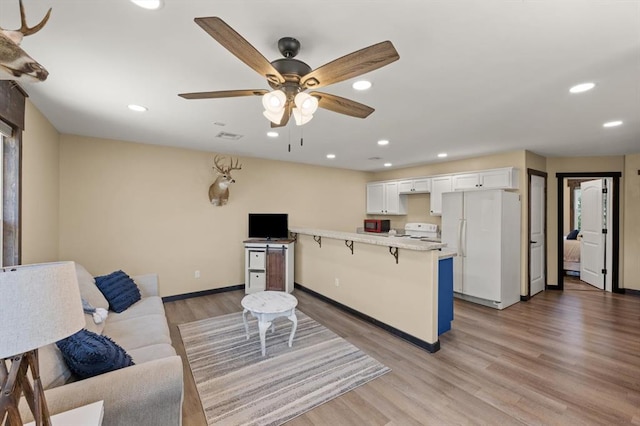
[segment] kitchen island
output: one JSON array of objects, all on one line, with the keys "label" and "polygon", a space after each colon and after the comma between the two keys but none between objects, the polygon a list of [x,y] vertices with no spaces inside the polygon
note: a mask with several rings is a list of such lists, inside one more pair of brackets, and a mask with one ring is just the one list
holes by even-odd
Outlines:
[{"label": "kitchen island", "polygon": [[[297,242],[295,250],[295,282],[302,290],[309,291],[431,352],[437,351],[440,345],[438,339],[439,267],[440,261],[452,257],[455,253],[446,251],[446,244],[411,239],[299,227],[290,227],[290,231]],[[452,263],[446,261],[447,268]]]}]

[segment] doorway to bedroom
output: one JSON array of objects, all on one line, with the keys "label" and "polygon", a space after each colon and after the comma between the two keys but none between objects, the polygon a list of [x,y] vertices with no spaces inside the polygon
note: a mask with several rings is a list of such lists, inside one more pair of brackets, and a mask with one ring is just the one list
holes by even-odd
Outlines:
[{"label": "doorway to bedroom", "polygon": [[560,173],[556,174],[558,181],[558,290],[618,291],[619,217],[619,172],[607,173]]}]

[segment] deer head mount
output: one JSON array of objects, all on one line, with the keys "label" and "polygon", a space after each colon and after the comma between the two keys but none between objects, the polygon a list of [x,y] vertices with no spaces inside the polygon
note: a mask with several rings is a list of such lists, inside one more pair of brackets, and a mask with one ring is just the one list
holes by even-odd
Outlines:
[{"label": "deer head mount", "polygon": [[238,165],[238,160],[237,158],[234,164],[233,158],[230,158],[229,165],[225,167],[219,164],[225,158],[217,155],[214,158],[214,165],[213,169],[218,173],[218,176],[213,184],[209,188],[209,198],[211,203],[216,206],[221,206],[227,204],[229,195],[229,185],[236,182],[230,174],[231,170],[241,170],[242,165]]},{"label": "deer head mount", "polygon": [[50,17],[51,9],[50,9],[40,23],[30,28],[26,22],[26,17],[22,0],[20,0],[21,27],[17,30],[6,30],[0,27],[0,79],[5,80],[28,81],[42,81],[46,80],[48,73],[45,68],[33,59],[22,49],[19,46],[24,37],[35,33],[42,29]]}]

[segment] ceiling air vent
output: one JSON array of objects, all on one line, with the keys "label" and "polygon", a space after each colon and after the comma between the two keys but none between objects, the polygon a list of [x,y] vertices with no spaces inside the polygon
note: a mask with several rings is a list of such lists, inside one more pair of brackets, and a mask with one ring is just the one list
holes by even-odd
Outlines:
[{"label": "ceiling air vent", "polygon": [[214,137],[230,140],[238,140],[243,136],[241,135],[225,132],[220,132]]},{"label": "ceiling air vent", "polygon": [[373,157],[368,158],[368,160],[380,160],[383,158],[375,156]]}]

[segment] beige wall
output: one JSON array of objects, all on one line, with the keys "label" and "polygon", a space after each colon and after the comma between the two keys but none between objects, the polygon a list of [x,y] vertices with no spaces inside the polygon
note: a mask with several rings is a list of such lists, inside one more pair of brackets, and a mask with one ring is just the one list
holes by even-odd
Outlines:
[{"label": "beige wall", "polygon": [[625,237],[623,243],[623,269],[622,274],[625,288],[631,289],[640,290],[640,153],[626,156],[624,168],[624,199],[625,203],[624,214],[624,229]]},{"label": "beige wall", "polygon": [[[22,238],[23,263],[45,262],[60,259],[77,259],[95,273],[106,273],[119,267],[133,273],[160,272],[163,296],[243,283],[241,243],[246,234],[246,214],[250,211],[285,211],[290,213],[290,222],[295,225],[350,231],[361,225],[365,206],[365,182],[510,166],[520,168],[520,193],[526,201],[526,167],[548,172],[547,192],[548,282],[556,285],[556,172],[622,171],[621,190],[621,287],[640,290],[639,272],[640,232],[637,213],[640,209],[640,154],[615,157],[573,158],[545,158],[527,151],[520,151],[370,174],[249,158],[243,159],[244,168],[235,174],[238,181],[232,189],[230,204],[219,209],[209,205],[206,192],[214,177],[211,168],[212,153],[71,136],[60,136],[43,115],[27,100],[26,129],[23,135]],[[429,216],[429,194],[410,195],[408,216],[391,217],[394,226],[404,226],[405,221],[425,221],[440,224],[439,218]],[[526,205],[523,201],[522,293],[526,294]],[[197,281],[193,276],[197,268],[203,276]]]},{"label": "beige wall", "polygon": [[33,106],[31,102],[27,101],[25,114],[26,128],[23,133],[22,156],[22,264],[48,262],[58,260],[59,222],[59,134],[42,114]]},{"label": "beige wall", "polygon": [[[212,166],[213,153],[66,135],[62,135],[60,157],[60,258],[79,261],[93,274],[102,274],[121,269],[131,274],[159,272],[162,296],[181,294],[244,283],[244,255],[242,242],[247,236],[247,213],[252,212],[287,212],[291,225],[351,231],[362,224],[367,173],[250,158],[239,158],[243,169],[233,173],[237,182],[232,186],[228,206],[213,207],[208,200],[208,188],[215,178]],[[195,270],[201,271],[201,279],[194,279]]]},{"label": "beige wall", "polygon": [[[547,216],[548,220],[547,233],[547,249],[548,267],[547,282],[551,285],[557,285],[557,263],[558,253],[556,244],[558,233],[557,206],[557,184],[556,173],[585,172],[624,172],[624,156],[613,156],[611,157],[586,157],[564,158],[553,157],[547,158],[547,170],[549,177],[547,191]],[[622,212],[621,223],[620,270],[623,270],[622,264],[624,256],[624,231],[623,220],[625,213],[630,211],[625,206],[624,188],[625,184],[625,174],[621,180],[621,194],[620,207]],[[622,274],[620,286],[625,286]]]}]

